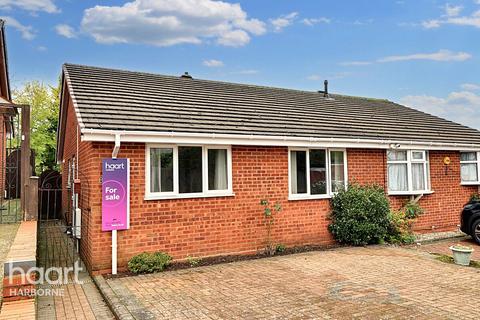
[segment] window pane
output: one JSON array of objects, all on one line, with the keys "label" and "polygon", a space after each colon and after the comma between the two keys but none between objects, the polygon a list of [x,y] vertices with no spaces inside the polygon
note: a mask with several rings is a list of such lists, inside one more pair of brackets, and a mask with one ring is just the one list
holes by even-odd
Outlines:
[{"label": "window pane", "polygon": [[179,179],[179,193],[195,193],[202,192],[202,147],[179,147],[178,150]]},{"label": "window pane", "polygon": [[223,149],[208,149],[208,186],[209,190],[224,190],[228,189],[227,170],[227,150]]},{"label": "window pane", "polygon": [[421,164],[416,163],[412,164],[412,178],[413,190],[417,191],[418,190],[426,190],[425,183],[424,164]]},{"label": "window pane", "polygon": [[344,161],[344,151],[330,151],[331,161],[331,180],[332,192],[337,192],[340,190],[345,188]]},{"label": "window pane", "polygon": [[169,148],[156,148],[154,149],[150,149],[150,192],[173,192],[173,149]]},{"label": "window pane", "polygon": [[327,194],[326,173],[326,154],[325,150],[310,150],[310,191],[312,195],[321,194]]},{"label": "window pane", "polygon": [[388,150],[387,153],[387,157],[388,161],[406,161],[407,159],[407,152],[405,151],[400,151]]},{"label": "window pane", "polygon": [[389,164],[388,167],[388,182],[389,190],[392,191],[407,191],[408,189],[407,178],[407,164]]},{"label": "window pane", "polygon": [[461,164],[461,180],[464,182],[468,182],[477,181],[478,177],[477,170],[477,164]]},{"label": "window pane", "polygon": [[461,161],[475,161],[477,160],[477,156],[476,152],[465,152],[460,154],[461,158]]},{"label": "window pane", "polygon": [[424,153],[422,152],[414,152],[416,151],[412,152],[412,156],[413,160],[424,160]]},{"label": "window pane", "polygon": [[291,178],[291,186],[292,194],[303,194],[307,193],[306,166],[306,151],[291,151],[291,166],[290,170]]}]

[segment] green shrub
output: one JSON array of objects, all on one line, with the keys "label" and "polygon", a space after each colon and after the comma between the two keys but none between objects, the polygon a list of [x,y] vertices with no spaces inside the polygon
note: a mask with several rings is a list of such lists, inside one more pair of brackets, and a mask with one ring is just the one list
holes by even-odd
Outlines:
[{"label": "green shrub", "polygon": [[412,201],[408,201],[404,206],[404,207],[397,211],[392,211],[389,216],[390,220],[390,224],[386,241],[390,243],[399,244],[410,244],[415,241],[415,237],[412,230],[412,226],[415,221],[420,215],[424,213],[423,208],[416,202]]},{"label": "green shrub", "polygon": [[403,209],[405,216],[408,219],[416,219],[419,215],[423,214],[424,210],[421,207],[417,202],[410,201],[406,203]]},{"label": "green shrub", "polygon": [[473,202],[480,201],[480,195],[478,193],[475,193],[471,194],[470,198],[470,202]]},{"label": "green shrub", "polygon": [[272,208],[270,202],[266,199],[260,200],[260,205],[263,206],[263,214],[266,221],[267,235],[265,252],[268,254],[273,256],[275,253],[275,248],[272,242],[271,234],[273,226],[275,219],[274,213],[278,214],[282,211],[282,207],[280,202],[275,202]]},{"label": "green shrub", "polygon": [[393,244],[410,244],[415,241],[415,237],[412,232],[411,228],[413,221],[412,219],[408,218],[405,211],[391,211],[389,215],[390,224],[387,233],[386,241]]},{"label": "green shrub", "polygon": [[195,267],[199,265],[201,262],[201,258],[197,258],[189,256],[185,259],[187,259],[187,261],[191,267]]},{"label": "green shrub", "polygon": [[287,247],[283,244],[277,244],[275,250],[276,253],[281,253],[285,252],[286,248]]},{"label": "green shrub", "polygon": [[131,272],[136,274],[147,273],[151,273],[156,272],[163,271],[169,264],[172,259],[168,254],[162,252],[158,252],[150,253],[144,252],[133,257],[129,260],[128,264],[128,268]]},{"label": "green shrub", "polygon": [[341,190],[332,198],[332,209],[331,216],[332,222],[329,226],[329,230],[338,242],[347,244],[358,245],[374,244],[383,242],[387,235],[387,232],[390,225],[389,214],[390,212],[388,199],[383,189],[378,186],[362,186],[354,184],[348,187],[347,190]]}]

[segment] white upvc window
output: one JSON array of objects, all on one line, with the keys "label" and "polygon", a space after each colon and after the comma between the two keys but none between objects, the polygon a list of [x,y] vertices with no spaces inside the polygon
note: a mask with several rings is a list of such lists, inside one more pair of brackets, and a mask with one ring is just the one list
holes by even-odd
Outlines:
[{"label": "white upvc window", "polygon": [[347,187],[347,155],[344,149],[306,148],[289,148],[289,200],[328,198],[340,190]]},{"label": "white upvc window", "polygon": [[429,154],[428,151],[418,150],[387,150],[388,191],[389,194],[397,195],[420,194],[431,193],[430,186],[429,159],[428,161]]},{"label": "white upvc window", "polygon": [[480,165],[480,152],[461,152],[460,155],[461,177],[461,183],[466,185],[470,184],[475,185],[480,185],[480,175],[479,171]]},{"label": "white upvc window", "polygon": [[146,152],[146,191],[145,196],[146,200],[181,198],[203,197],[226,196],[233,195],[232,188],[232,177],[231,146],[181,145],[147,145]]}]

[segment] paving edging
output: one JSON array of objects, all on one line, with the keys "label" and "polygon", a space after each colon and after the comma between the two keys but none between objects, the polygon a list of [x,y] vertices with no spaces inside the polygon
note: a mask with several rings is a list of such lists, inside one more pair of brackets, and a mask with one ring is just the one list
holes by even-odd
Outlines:
[{"label": "paving edging", "polygon": [[93,280],[95,284],[99,290],[107,305],[117,320],[134,320],[136,319],[128,310],[119,300],[117,296],[108,284],[105,279],[102,275],[96,275],[98,276],[93,276]]},{"label": "paving edging", "polygon": [[458,238],[460,239],[462,238],[466,238],[470,237],[466,234],[460,231],[451,231],[449,232],[440,232],[424,234],[417,234],[416,237],[415,242],[418,243],[426,243],[438,241],[443,240]]}]

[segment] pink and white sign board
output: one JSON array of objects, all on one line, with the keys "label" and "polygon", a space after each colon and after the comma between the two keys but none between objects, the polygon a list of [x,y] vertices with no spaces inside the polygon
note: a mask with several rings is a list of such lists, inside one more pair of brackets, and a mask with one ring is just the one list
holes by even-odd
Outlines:
[{"label": "pink and white sign board", "polygon": [[129,229],[130,203],[130,183],[129,179],[130,174],[129,167],[130,163],[129,159],[102,159],[102,231],[123,230]]}]

